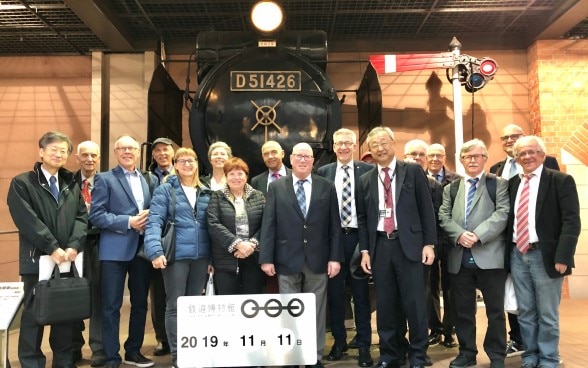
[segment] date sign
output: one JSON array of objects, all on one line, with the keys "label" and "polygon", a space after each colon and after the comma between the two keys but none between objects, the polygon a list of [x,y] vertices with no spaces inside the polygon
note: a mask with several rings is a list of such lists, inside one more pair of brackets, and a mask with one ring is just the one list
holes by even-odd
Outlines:
[{"label": "date sign", "polygon": [[179,367],[209,367],[311,365],[315,364],[317,360],[316,310],[315,295],[311,293],[289,294],[227,295],[179,297],[177,305],[177,351]]},{"label": "date sign", "polygon": [[301,91],[301,71],[230,71],[230,91]]}]

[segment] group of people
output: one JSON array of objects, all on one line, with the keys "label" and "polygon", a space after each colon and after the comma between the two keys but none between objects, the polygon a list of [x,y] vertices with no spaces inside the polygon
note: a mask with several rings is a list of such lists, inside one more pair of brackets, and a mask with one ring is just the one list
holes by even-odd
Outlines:
[{"label": "group of people", "polygon": [[[488,152],[482,140],[473,139],[462,145],[459,157],[466,174],[462,177],[445,169],[445,147],[415,139],[405,145],[404,160],[397,157],[394,133],[387,127],[374,127],[367,136],[370,164],[355,159],[356,133],[344,127],[333,134],[336,162],[314,169],[313,148],[305,142],[294,145],[290,156],[291,170],[282,163],[286,154],[277,141],[267,141],[260,151],[268,170],[250,179],[248,163],[234,156],[225,142],[214,142],[207,153],[213,172],[201,177],[196,152],[183,146],[174,151],[171,139],[157,138],[151,147],[154,161],[149,171],[138,170],[139,143],[128,134],[117,139],[113,150],[119,164],[110,171],[97,173],[100,156],[99,145],[90,141],[79,143],[76,156],[81,169],[74,174],[63,168],[73,148],[70,138],[58,132],[47,132],[39,141],[40,162],[31,171],[15,177],[8,192],[9,209],[20,235],[20,273],[24,282],[25,300],[18,351],[22,368],[45,367],[45,357],[40,348],[44,328],[33,321],[32,293],[38,278],[38,256],[49,254],[56,264],[74,260],[80,250],[84,250],[85,275],[92,280],[92,315],[89,328],[92,367],[117,368],[122,362],[139,367],[153,367],[153,361],[141,354],[150,293],[153,325],[159,345],[153,355],[172,355],[172,366],[177,366],[177,298],[202,295],[209,273],[214,273],[216,292],[223,295],[274,292],[287,293],[310,292],[316,295],[317,361],[310,367],[322,367],[321,360],[338,361],[351,346],[358,348],[358,367],[371,367],[371,311],[368,279],[372,277],[376,294],[376,312],[380,357],[376,367],[395,368],[408,362],[412,368],[432,365],[426,348],[437,343],[456,348],[455,331],[460,349],[450,368],[476,365],[476,289],[482,291],[488,319],[484,348],[494,368],[504,367],[507,345],[503,304],[506,275],[511,272],[518,301],[518,315],[510,319],[512,348],[522,352],[522,367],[556,368],[558,361],[558,312],[563,276],[571,273],[576,243],[580,232],[579,201],[573,177],[549,168],[553,163],[540,137],[525,136],[520,126],[507,125],[500,140],[510,158],[492,167],[496,175],[484,172]],[[81,356],[83,322],[51,326],[50,344],[53,351],[53,367],[74,367]],[[120,311],[127,277],[131,306],[124,358],[120,356]],[[175,222],[176,246],[174,261],[167,259],[161,242],[163,228],[170,219]],[[351,291],[356,335],[349,343],[345,324],[347,288]],[[324,358],[327,314],[334,343]],[[356,258],[362,275],[349,268]],[[440,309],[440,289],[443,294],[443,316]]]}]

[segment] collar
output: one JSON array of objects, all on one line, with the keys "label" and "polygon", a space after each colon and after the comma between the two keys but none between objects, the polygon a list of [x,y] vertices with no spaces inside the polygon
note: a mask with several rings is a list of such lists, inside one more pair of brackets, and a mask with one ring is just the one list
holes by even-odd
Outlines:
[{"label": "collar", "polygon": [[[389,167],[391,173],[393,173],[395,171],[397,164],[397,160],[395,156],[391,162],[388,167]],[[384,167],[379,164],[377,164],[378,172],[379,173],[381,172]]]},{"label": "collar", "polygon": [[308,182],[308,183],[312,184],[312,175],[309,175],[305,178],[299,178],[294,174],[292,172],[293,182],[295,184],[300,180],[307,180]]},{"label": "collar", "polygon": [[[534,174],[534,177],[539,178],[540,178],[541,175],[543,170],[543,164],[541,164],[538,168],[533,171],[532,174]],[[522,174],[522,172],[519,176],[522,182],[524,175],[528,175],[529,174]]]},{"label": "collar", "polygon": [[[54,175],[50,174],[42,165],[40,165],[41,171],[46,179],[47,183],[50,183],[50,178],[51,176],[55,176],[58,182],[59,179],[59,171]],[[56,184],[59,185],[58,183]]]}]

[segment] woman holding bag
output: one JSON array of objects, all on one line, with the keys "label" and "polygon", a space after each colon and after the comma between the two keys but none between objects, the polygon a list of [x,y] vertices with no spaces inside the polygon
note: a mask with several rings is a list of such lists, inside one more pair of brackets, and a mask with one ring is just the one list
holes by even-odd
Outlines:
[{"label": "woman holding bag", "polygon": [[[206,218],[206,210],[210,199],[211,191],[200,183],[198,172],[198,162],[196,154],[192,149],[183,147],[178,149],[175,155],[175,175],[168,176],[166,181],[155,190],[152,198],[148,223],[145,233],[144,247],[145,253],[152,262],[153,267],[161,269],[167,294],[165,320],[167,334],[173,358],[173,365],[177,367],[177,299],[181,296],[194,296],[201,295],[207,280],[208,272],[213,270],[209,264],[210,254],[210,241]],[[172,263],[168,263],[161,243],[162,232],[167,222],[173,215],[175,223],[176,240],[175,259]]]},{"label": "woman holding bag", "polygon": [[212,260],[215,273],[214,275],[217,293],[221,295],[248,294],[262,294],[265,277],[258,263],[258,257],[260,244],[258,242],[265,200],[263,193],[254,189],[247,182],[249,171],[247,164],[241,159],[233,157],[227,160],[223,167],[227,182],[223,189],[213,192],[207,212],[208,218],[208,226],[212,242]]}]

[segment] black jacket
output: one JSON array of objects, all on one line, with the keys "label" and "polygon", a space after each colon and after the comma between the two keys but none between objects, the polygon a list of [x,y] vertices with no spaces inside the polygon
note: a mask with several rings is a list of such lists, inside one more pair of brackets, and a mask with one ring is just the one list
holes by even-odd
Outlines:
[{"label": "black jacket", "polygon": [[46,179],[41,170],[41,163],[36,163],[33,170],[16,176],[12,181],[8,192],[7,201],[12,218],[19,231],[19,271],[20,275],[39,273],[38,258],[42,255],[50,255],[58,248],[71,248],[81,251],[85,242],[88,216],[85,204],[80,193],[80,188],[74,179],[74,175],[62,167],[58,173],[60,193],[58,204],[51,193]]},{"label": "black jacket", "polygon": [[[228,190],[220,190],[213,192],[207,209],[208,225],[209,234],[212,241],[211,252],[212,250],[212,260],[215,270],[221,271],[236,272],[238,265],[238,260],[233,254],[228,252],[229,247],[237,241],[235,219],[235,209],[233,204],[228,197]],[[263,212],[265,204],[265,198],[262,192],[254,189],[248,184],[246,184],[244,198],[249,226],[249,239],[253,239],[253,241],[259,241]],[[254,252],[252,256],[247,257],[257,264],[259,256],[258,252]],[[258,251],[264,244],[258,244]]]}]

